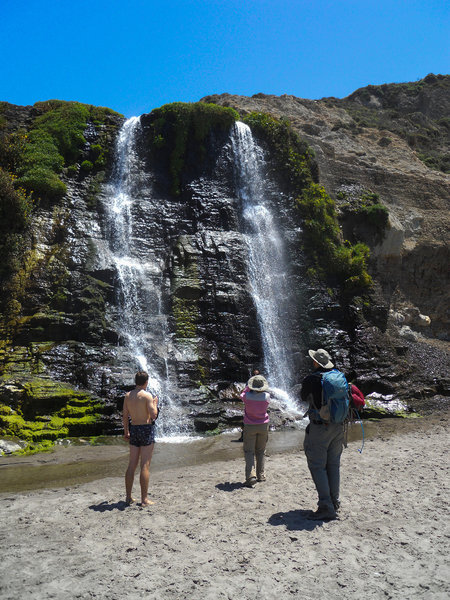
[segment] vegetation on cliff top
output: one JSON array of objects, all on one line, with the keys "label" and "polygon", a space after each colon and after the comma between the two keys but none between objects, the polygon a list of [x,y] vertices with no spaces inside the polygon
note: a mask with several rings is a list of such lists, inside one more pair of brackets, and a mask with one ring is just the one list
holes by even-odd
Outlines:
[{"label": "vegetation on cliff top", "polygon": [[149,116],[148,121],[151,130],[150,145],[155,158],[168,166],[171,180],[171,192],[177,196],[181,194],[183,173],[187,170],[191,172],[198,172],[206,157],[206,141],[212,132],[227,132],[231,126],[240,116],[234,109],[223,107],[214,104],[174,102],[153,110]]},{"label": "vegetation on cliff top", "polygon": [[[35,198],[45,202],[53,203],[61,199],[66,192],[66,187],[59,177],[64,167],[72,167],[79,160],[86,145],[84,133],[88,124],[103,125],[110,116],[121,116],[110,109],[77,103],[54,100],[44,102],[37,102],[34,106],[38,113],[29,129],[6,134],[5,123],[3,121],[3,131],[0,124],[0,166],[13,174],[17,177],[15,185],[23,188]],[[105,149],[95,143],[90,149],[91,159],[93,158],[92,166],[103,167],[105,162]]]},{"label": "vegetation on cliff top", "polygon": [[314,152],[305,141],[301,139],[293,129],[287,118],[278,119],[266,113],[253,112],[242,119],[251,129],[254,135],[269,145],[273,159],[273,168],[271,174],[275,176],[281,172],[284,181],[288,184],[289,188],[298,191],[305,189],[313,182],[318,180],[318,171],[317,164],[314,159]]}]

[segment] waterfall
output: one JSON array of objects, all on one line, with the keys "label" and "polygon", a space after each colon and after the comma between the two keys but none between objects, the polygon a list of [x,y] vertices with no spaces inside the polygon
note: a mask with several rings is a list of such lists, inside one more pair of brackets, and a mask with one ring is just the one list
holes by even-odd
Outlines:
[{"label": "waterfall", "polygon": [[248,248],[248,276],[252,297],[256,308],[263,346],[264,371],[271,388],[287,410],[298,412],[296,405],[287,392],[293,384],[292,342],[289,335],[290,325],[288,270],[282,234],[269,201],[265,196],[267,185],[264,178],[264,152],[254,141],[250,128],[242,122],[237,122],[232,133],[232,141],[238,194],[241,202],[245,236]]},{"label": "waterfall", "polygon": [[[134,362],[136,370],[146,370],[149,374],[149,390],[158,396],[161,412],[158,421],[158,435],[173,437],[186,432],[180,407],[172,400],[168,375],[168,348],[167,319],[162,310],[163,270],[163,259],[153,251],[150,240],[139,238],[144,216],[138,212],[141,178],[144,170],[137,151],[136,142],[141,125],[139,117],[132,117],[125,122],[120,131],[116,143],[115,167],[111,181],[107,187],[105,203],[106,231],[111,257],[117,273],[117,302],[119,310],[118,327],[120,340],[127,350],[129,362]],[[150,356],[157,356],[159,368],[150,360]]]}]

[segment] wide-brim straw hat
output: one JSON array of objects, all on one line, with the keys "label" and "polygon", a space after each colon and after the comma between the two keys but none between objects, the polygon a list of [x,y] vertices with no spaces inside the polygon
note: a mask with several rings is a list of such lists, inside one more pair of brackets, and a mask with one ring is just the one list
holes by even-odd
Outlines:
[{"label": "wide-brim straw hat", "polygon": [[315,361],[323,368],[333,368],[334,364],[331,362],[331,358],[328,352],[324,349],[312,350],[310,349],[308,352],[310,357]]},{"label": "wide-brim straw hat", "polygon": [[250,390],[257,392],[263,392],[268,390],[269,386],[268,382],[267,381],[263,376],[259,375],[254,375],[256,376],[251,377],[248,382],[247,384]]}]

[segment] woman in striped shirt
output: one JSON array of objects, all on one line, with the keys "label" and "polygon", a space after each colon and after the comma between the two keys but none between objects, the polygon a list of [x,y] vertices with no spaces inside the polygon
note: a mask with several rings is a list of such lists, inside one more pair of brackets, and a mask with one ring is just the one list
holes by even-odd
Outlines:
[{"label": "woman in striped shirt", "polygon": [[[268,438],[269,422],[269,416],[267,412],[270,399],[270,395],[267,391],[269,387],[266,379],[261,375],[256,375],[249,379],[247,386],[248,390],[243,395],[243,401],[245,406],[243,440],[243,445],[245,460],[245,485],[248,487],[253,487],[257,481],[265,481],[265,449]],[[255,458],[256,460],[256,470],[255,467]]]}]

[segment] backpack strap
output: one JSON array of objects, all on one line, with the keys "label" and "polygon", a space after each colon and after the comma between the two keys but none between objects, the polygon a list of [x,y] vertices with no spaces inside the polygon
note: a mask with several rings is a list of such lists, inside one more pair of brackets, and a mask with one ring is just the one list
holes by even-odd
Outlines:
[{"label": "backpack strap", "polygon": [[[310,421],[314,421],[324,423],[320,416],[319,411],[321,409],[316,408],[314,400],[314,395],[312,392],[308,395],[309,401],[308,399],[309,405],[307,412],[306,410],[305,416],[308,416],[310,419]],[[321,395],[320,406],[324,405],[323,404],[323,397],[322,380],[323,372],[321,371],[310,374],[314,377],[319,380],[321,388]]]}]

